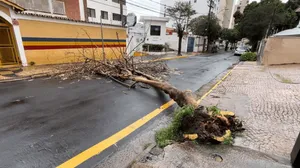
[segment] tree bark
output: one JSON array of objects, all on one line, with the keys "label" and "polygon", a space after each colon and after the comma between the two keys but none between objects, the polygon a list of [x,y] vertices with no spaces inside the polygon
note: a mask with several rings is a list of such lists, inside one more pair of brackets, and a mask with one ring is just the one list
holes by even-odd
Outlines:
[{"label": "tree bark", "polygon": [[159,81],[155,80],[150,80],[146,78],[138,76],[131,76],[130,79],[137,82],[141,82],[149,85],[163,91],[170,96],[170,98],[174,100],[180,107],[182,107],[186,105],[190,105],[194,107],[195,108],[199,107],[198,106],[197,102],[192,93],[193,92],[188,90],[184,91],[178,90],[178,89],[166,82]]},{"label": "tree bark", "polygon": [[255,42],[252,47],[251,50],[252,52],[256,52],[257,46],[258,46],[258,42]]},{"label": "tree bark", "polygon": [[178,56],[181,56],[181,54],[182,42],[183,34],[179,33],[178,35],[179,39],[178,44]]}]

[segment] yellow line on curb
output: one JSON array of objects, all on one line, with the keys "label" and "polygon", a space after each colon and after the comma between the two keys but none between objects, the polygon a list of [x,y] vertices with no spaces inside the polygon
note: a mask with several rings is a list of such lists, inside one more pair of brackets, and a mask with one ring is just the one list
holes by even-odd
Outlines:
[{"label": "yellow line on curb", "polygon": [[233,69],[232,69],[220,80],[206,93],[197,101],[197,104],[200,104],[202,100],[210,94],[219,84],[223,81],[232,73]]},{"label": "yellow line on curb", "polygon": [[172,60],[177,59],[187,58],[191,56],[177,56],[175,57],[167,57],[153,60],[153,62],[160,61]]},{"label": "yellow line on curb", "polygon": [[[142,126],[168,108],[175,104],[175,100],[171,100],[160,107],[151,112],[142,118],[136,121],[130,125],[111,136],[95,145],[82,152],[69,160],[58,166],[57,168],[73,168],[77,166],[91,158],[99,154],[105,150],[106,149],[115,144]],[[225,80],[232,71],[234,69],[232,69],[220,80],[205,94],[197,101],[198,104],[216,88],[221,82]]]}]

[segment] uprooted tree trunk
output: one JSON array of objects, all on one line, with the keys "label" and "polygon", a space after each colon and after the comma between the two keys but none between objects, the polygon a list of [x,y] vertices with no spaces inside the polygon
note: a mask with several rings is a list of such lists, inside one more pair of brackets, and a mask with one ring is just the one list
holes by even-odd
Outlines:
[{"label": "uprooted tree trunk", "polygon": [[105,61],[92,59],[84,56],[85,62],[70,66],[65,72],[62,76],[67,79],[68,78],[79,78],[83,76],[96,75],[104,76],[115,80],[121,82],[128,80],[133,81],[137,83],[143,83],[151,86],[163,91],[167,94],[181,107],[188,105],[192,106],[196,108],[198,106],[195,98],[190,90],[182,91],[173,86],[167,82],[162,80],[161,77],[164,74],[168,73],[168,68],[165,63],[158,61],[146,61],[136,60],[132,57],[122,55],[119,59]]},{"label": "uprooted tree trunk", "polygon": [[156,80],[150,80],[146,78],[142,77],[131,77],[130,79],[137,82],[141,82],[149,85],[163,91],[167,94],[181,107],[188,105],[190,105],[196,108],[198,106],[196,100],[192,94],[192,92],[188,90],[184,91],[179,90],[173,86],[166,82],[164,82]]},{"label": "uprooted tree trunk", "polygon": [[[187,106],[192,106],[196,112],[199,106],[196,99],[193,94],[190,90],[181,91],[164,80],[163,78],[171,71],[164,62],[159,61],[155,60],[149,60],[145,61],[131,57],[125,54],[121,53],[119,56],[115,56],[119,59],[111,60],[96,60],[95,57],[90,58],[83,55],[84,61],[83,63],[72,64],[59,76],[65,79],[80,78],[90,76],[98,75],[110,78],[118,82],[124,84],[126,81],[130,80],[134,82],[130,87],[138,83],[143,83],[149,85],[158,89],[164,92],[170,96],[180,107]],[[199,127],[197,134],[201,137],[200,134],[206,135],[209,137],[219,136],[221,133],[225,133],[226,129],[234,130],[233,126],[237,125],[236,124],[236,120],[226,116],[222,115],[210,115],[204,111],[198,110],[197,115],[196,115],[199,120],[193,124],[198,124],[189,126],[190,128],[195,127]],[[183,128],[189,130],[189,128]],[[187,121],[186,119],[182,121]]]}]

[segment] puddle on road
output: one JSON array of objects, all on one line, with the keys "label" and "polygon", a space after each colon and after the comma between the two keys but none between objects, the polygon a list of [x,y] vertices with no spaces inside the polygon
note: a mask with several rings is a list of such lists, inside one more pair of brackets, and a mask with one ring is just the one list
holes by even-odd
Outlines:
[{"label": "puddle on road", "polygon": [[1,106],[3,108],[7,108],[17,105],[24,104],[28,103],[29,99],[35,97],[33,96],[28,96],[24,97],[15,99],[10,102],[6,103]]}]

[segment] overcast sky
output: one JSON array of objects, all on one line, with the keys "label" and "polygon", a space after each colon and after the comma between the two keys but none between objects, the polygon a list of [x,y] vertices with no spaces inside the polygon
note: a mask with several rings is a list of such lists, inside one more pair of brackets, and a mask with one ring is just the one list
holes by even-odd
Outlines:
[{"label": "overcast sky", "polygon": [[[126,0],[127,4],[127,13],[135,13],[138,17],[143,16],[159,16],[160,8],[161,5],[159,4],[160,0]],[[140,8],[143,7],[147,9]],[[136,5],[131,5],[134,4]],[[138,7],[139,6],[141,7]]]},{"label": "overcast sky", "polygon": [[[138,20],[140,16],[159,16],[160,8],[161,5],[159,4],[160,2],[160,0],[126,0],[127,2],[127,13],[134,13],[138,16]],[[250,0],[250,2],[256,1],[258,2],[261,0]],[[283,2],[287,2],[289,0],[282,0]],[[236,0],[235,0],[236,2],[238,1]],[[132,5],[133,4],[135,5]],[[147,9],[144,9],[145,8]]]}]

